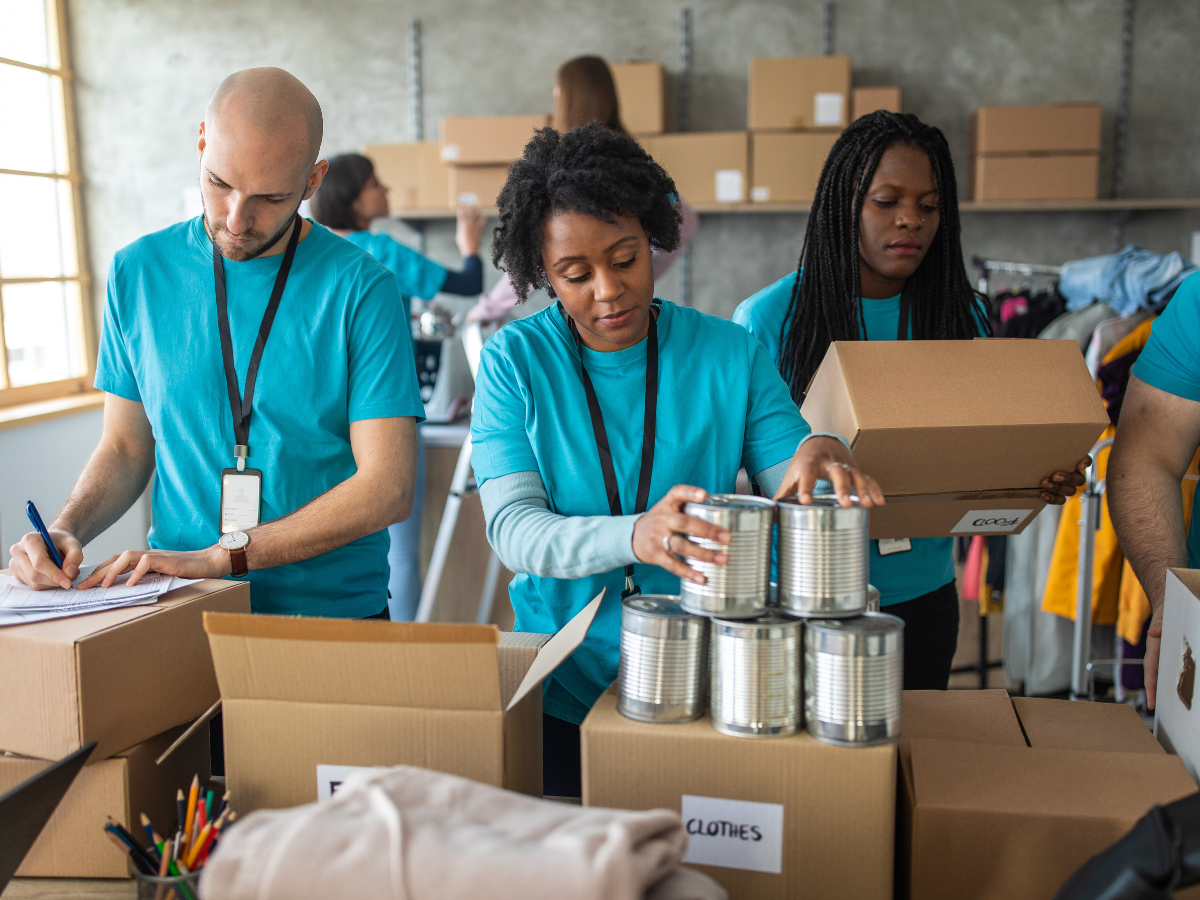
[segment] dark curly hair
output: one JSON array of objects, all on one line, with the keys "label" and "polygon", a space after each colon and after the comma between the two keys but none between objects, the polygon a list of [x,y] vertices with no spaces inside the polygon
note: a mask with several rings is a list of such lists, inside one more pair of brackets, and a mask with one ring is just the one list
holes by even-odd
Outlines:
[{"label": "dark curly hair", "polygon": [[563,211],[583,213],[611,223],[617,215],[637,218],[647,233],[652,248],[669,252],[679,247],[681,215],[678,208],[678,193],[672,178],[630,137],[595,121],[562,134],[550,127],[537,131],[524,150],[523,157],[513,164],[498,199],[499,225],[493,236],[492,263],[508,272],[517,296],[524,302],[531,291],[544,288],[553,298],[555,294],[544,271],[542,257],[544,223],[552,213]]},{"label": "dark curly hair", "polygon": [[781,336],[780,370],[798,404],[832,341],[857,341],[865,330],[859,270],[859,228],[864,199],[884,151],[900,143],[925,151],[931,162],[940,203],[941,225],[924,259],[902,289],[911,301],[913,339],[971,339],[978,335],[976,316],[988,323],[990,311],[987,299],[973,290],[963,265],[956,181],[950,149],[942,132],[911,115],[880,110],[861,117],[845,129],[829,153],[818,182]]}]

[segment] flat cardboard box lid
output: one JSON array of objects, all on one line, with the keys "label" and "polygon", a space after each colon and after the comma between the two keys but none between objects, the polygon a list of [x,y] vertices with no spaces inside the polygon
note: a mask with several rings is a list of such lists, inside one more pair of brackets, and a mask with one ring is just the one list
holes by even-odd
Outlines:
[{"label": "flat cardboard box lid", "polygon": [[1133,708],[1124,704],[1080,702],[1027,697],[1017,697],[1012,702],[1031,747],[1041,749],[1091,750],[1133,753],[1164,754],[1164,750]]},{"label": "flat cardboard box lid", "polygon": [[1008,694],[1003,688],[977,691],[903,691],[902,696],[902,730],[898,750],[906,774],[911,780],[911,757],[913,740],[931,739],[1025,748],[1026,740]]},{"label": "flat cardboard box lid", "polygon": [[1075,341],[980,339],[969,341],[856,341],[832,343],[808,390],[801,412],[814,430],[841,434],[850,441],[857,464],[876,479],[887,494],[926,494],[1036,488],[1049,473],[1074,469],[1110,421]]}]

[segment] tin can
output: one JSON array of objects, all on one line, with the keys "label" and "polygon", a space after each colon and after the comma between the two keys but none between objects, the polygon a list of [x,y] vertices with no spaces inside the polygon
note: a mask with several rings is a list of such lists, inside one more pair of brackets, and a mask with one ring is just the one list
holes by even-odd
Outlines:
[{"label": "tin can", "polygon": [[765,737],[792,734],[802,728],[802,703],[801,650],[803,621],[771,611],[747,620],[712,619],[710,709],[713,727],[719,732],[740,737]]},{"label": "tin can", "polygon": [[728,618],[749,618],[759,615],[768,605],[771,552],[776,504],[770,499],[748,495],[716,494],[699,503],[686,503],[683,510],[686,514],[723,527],[732,534],[728,546],[700,538],[689,538],[703,548],[725,552],[728,560],[724,567],[685,557],[688,565],[705,576],[707,581],[702,585],[683,580],[680,600],[685,609],[695,614]]},{"label": "tin can", "polygon": [[681,608],[678,597],[663,595],[635,595],[623,600],[618,693],[618,710],[627,717],[645,722],[666,723],[691,721],[701,716],[704,709],[705,666],[709,620],[691,614]]},{"label": "tin can", "polygon": [[868,585],[868,591],[867,612],[880,612],[881,608],[881,594],[878,588],[873,585]]},{"label": "tin can", "polygon": [[834,497],[819,496],[809,505],[803,505],[794,497],[779,501],[778,606],[791,615],[824,618],[859,615],[866,610],[868,597],[869,542],[867,526],[867,510],[856,503],[852,507],[842,508]]}]

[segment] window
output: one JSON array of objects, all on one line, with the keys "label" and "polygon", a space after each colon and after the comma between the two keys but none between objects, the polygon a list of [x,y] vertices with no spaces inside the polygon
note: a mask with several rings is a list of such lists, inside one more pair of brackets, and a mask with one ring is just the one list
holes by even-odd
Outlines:
[{"label": "window", "polygon": [[64,23],[65,0],[3,0],[3,22],[0,26],[0,336],[0,407],[89,391],[94,357],[89,278],[82,230],[79,176],[71,86]]}]

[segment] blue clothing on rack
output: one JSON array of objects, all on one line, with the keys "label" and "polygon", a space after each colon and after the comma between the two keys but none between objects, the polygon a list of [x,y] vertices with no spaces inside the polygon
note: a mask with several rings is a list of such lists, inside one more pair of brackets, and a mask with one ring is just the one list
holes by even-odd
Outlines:
[{"label": "blue clothing on rack", "polygon": [[1158,307],[1167,301],[1185,278],[1197,269],[1196,264],[1177,253],[1157,254],[1129,244],[1119,253],[1068,262],[1060,270],[1059,291],[1065,299],[1068,311],[1078,310],[1096,302],[1104,302],[1111,306],[1117,316],[1126,317],[1142,309]]}]

